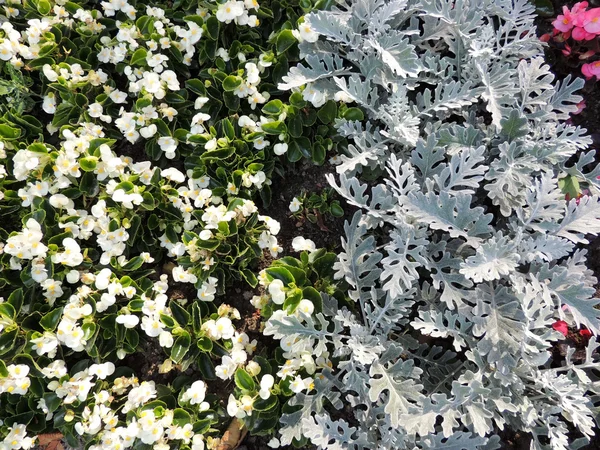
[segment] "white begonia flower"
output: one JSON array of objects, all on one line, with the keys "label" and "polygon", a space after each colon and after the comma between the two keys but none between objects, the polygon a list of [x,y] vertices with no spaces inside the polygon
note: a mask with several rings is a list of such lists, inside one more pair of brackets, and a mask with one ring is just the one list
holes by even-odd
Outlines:
[{"label": "white begonia flower", "polygon": [[162,331],[159,335],[159,342],[160,346],[166,348],[170,348],[173,346],[174,340],[173,335],[168,331]]},{"label": "white begonia flower", "polygon": [[103,115],[103,108],[101,104],[96,102],[97,103],[93,103],[88,106],[88,113],[91,117],[96,118],[98,118]]},{"label": "white begonia flower", "polygon": [[43,68],[43,72],[46,77],[50,82],[54,82],[58,80],[58,74],[53,70],[49,64],[44,64]]},{"label": "white begonia flower", "polygon": [[273,303],[280,305],[284,303],[286,295],[283,290],[284,286],[282,280],[277,279],[269,284],[268,291],[271,296]]},{"label": "white begonia flower", "polygon": [[122,324],[125,328],[132,328],[136,327],[139,323],[140,321],[138,317],[138,316],[131,314],[124,314],[122,315],[118,315],[116,319],[116,323]]},{"label": "white begonia flower", "polygon": [[196,109],[201,109],[209,100],[209,98],[207,97],[199,97],[195,100],[194,107]]},{"label": "white begonia flower", "polygon": [[342,163],[342,160],[340,156],[338,155],[334,155],[329,159],[329,163],[332,165],[338,165]]},{"label": "white begonia flower", "polygon": [[63,264],[68,266],[73,267],[80,265],[83,261],[83,256],[79,244],[72,238],[64,238],[62,244],[65,248],[64,252],[57,253],[52,256],[52,262],[56,264]]},{"label": "white begonia flower", "polygon": [[77,270],[70,270],[66,275],[66,279],[68,283],[73,284],[79,282],[80,278],[80,272]]},{"label": "white begonia flower", "polygon": [[44,368],[40,370],[46,378],[60,378],[67,374],[67,370],[66,366],[65,361],[61,360],[55,360]]},{"label": "white begonia flower", "polygon": [[299,211],[302,205],[302,202],[296,197],[294,197],[290,203],[289,208],[289,210],[293,213]]},{"label": "white begonia flower", "polygon": [[185,175],[177,169],[172,167],[171,168],[165,169],[161,171],[161,176],[168,179],[169,180],[177,183],[181,183],[185,182]]},{"label": "white begonia flower", "polygon": [[293,30],[292,32],[294,36],[300,42],[307,42],[312,43],[316,42],[319,38],[319,34],[312,29],[309,23],[305,22],[300,25],[298,30]]},{"label": "white begonia flower", "polygon": [[236,417],[239,413],[240,409],[238,401],[235,398],[233,394],[230,394],[229,399],[228,397],[227,412],[230,417]]},{"label": "white begonia flower", "polygon": [[339,91],[334,94],[334,100],[337,102],[351,103],[355,100],[353,98],[349,96],[346,92],[342,91]]},{"label": "white begonia flower", "polygon": [[256,376],[260,373],[261,369],[260,365],[255,361],[250,361],[246,366],[246,371],[252,376]]},{"label": "white begonia flower", "polygon": [[54,93],[50,92],[44,97],[43,101],[42,108],[46,113],[50,114],[54,114],[56,110],[57,104],[56,98]]},{"label": "white begonia flower", "polygon": [[213,236],[213,234],[211,230],[202,230],[199,234],[199,238],[202,240],[208,240],[212,238]]},{"label": "white begonia flower", "polygon": [[267,444],[268,447],[273,448],[279,448],[281,445],[279,439],[273,437]]},{"label": "white begonia flower", "polygon": [[270,389],[273,387],[275,380],[273,376],[269,374],[265,374],[262,378],[260,382],[260,387],[259,396],[263,399],[267,399],[269,398],[271,394]]},{"label": "white begonia flower", "polygon": [[72,209],[74,208],[74,204],[72,200],[67,197],[63,194],[53,194],[49,199],[50,204],[55,208],[63,209]]},{"label": "white begonia flower", "polygon": [[146,333],[150,337],[158,337],[162,331],[164,325],[158,319],[147,316],[142,317],[142,323],[141,327]]},{"label": "white begonia flower", "polygon": [[97,289],[101,291],[107,289],[110,282],[110,278],[112,275],[112,271],[108,268],[104,268],[96,275],[95,280],[95,285]]},{"label": "white begonia flower", "polygon": [[273,146],[274,153],[279,156],[283,155],[284,154],[288,151],[288,144],[284,143],[278,143]]},{"label": "white begonia flower", "polygon": [[316,108],[321,107],[327,100],[327,95],[325,92],[314,89],[312,83],[308,83],[305,88],[303,92],[303,99],[309,102]]},{"label": "white begonia flower", "polygon": [[174,71],[170,70],[166,70],[162,72],[160,77],[162,81],[164,81],[167,85],[167,87],[171,90],[176,91],[180,89],[180,84]]},{"label": "white begonia flower", "polygon": [[155,124],[151,124],[146,127],[142,127],[139,131],[140,135],[146,139],[149,139],[154,136],[157,132],[157,127]]},{"label": "white begonia flower", "polygon": [[127,97],[127,93],[124,92],[117,89],[115,89],[109,94],[109,98],[115,103],[118,104],[122,103],[126,103]]},{"label": "white begonia flower", "polygon": [[218,336],[216,339],[231,339],[235,332],[235,328],[234,328],[230,319],[226,317],[220,317],[215,323],[214,329],[216,330],[215,335]]},{"label": "white begonia flower", "polygon": [[216,376],[224,380],[229,379],[233,376],[237,368],[237,366],[229,356],[223,356],[221,364],[215,367],[215,372]]},{"label": "white begonia flower", "polygon": [[207,142],[204,147],[206,149],[204,150],[210,151],[216,149],[217,145],[217,139],[215,138],[213,138]]},{"label": "white begonia flower", "polygon": [[216,13],[216,18],[221,22],[229,23],[233,20],[243,15],[245,10],[244,9],[244,4],[242,1],[230,0],[225,3],[220,5]]},{"label": "white begonia flower", "polygon": [[185,402],[189,402],[191,405],[202,404],[207,402],[204,402],[206,393],[206,383],[200,380],[196,380],[182,395],[181,400]]},{"label": "white begonia flower", "polygon": [[293,239],[292,244],[294,251],[299,252],[304,251],[313,252],[316,250],[316,246],[314,242],[301,236],[298,236]]},{"label": "white begonia flower", "polygon": [[95,375],[99,378],[103,380],[114,373],[115,369],[115,365],[111,362],[107,362],[102,364],[95,364],[91,365],[88,369],[88,373],[91,375]]},{"label": "white begonia flower", "polygon": [[299,393],[306,389],[306,385],[302,379],[298,374],[290,384],[290,390],[295,393]]},{"label": "white begonia flower", "polygon": [[299,311],[307,316],[309,316],[313,314],[314,310],[314,305],[311,300],[306,299],[302,299],[299,303],[295,311]]},{"label": "white begonia flower", "polygon": [[159,138],[157,142],[161,149],[161,150],[165,152],[165,156],[169,159],[173,159],[175,156],[175,151],[177,148],[177,140],[169,136],[164,136]]},{"label": "white begonia flower", "polygon": [[250,62],[245,64],[245,68],[247,75],[247,81],[251,84],[258,84],[260,81],[260,72],[256,64]]}]

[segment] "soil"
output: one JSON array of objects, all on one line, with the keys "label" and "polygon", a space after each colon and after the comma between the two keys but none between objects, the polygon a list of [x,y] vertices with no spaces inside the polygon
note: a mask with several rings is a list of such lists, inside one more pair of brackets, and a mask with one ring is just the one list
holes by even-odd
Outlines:
[{"label": "soil", "polygon": [[[328,164],[321,166],[316,166],[306,161],[291,172],[286,173],[283,179],[275,179],[272,188],[273,194],[272,203],[268,209],[268,215],[281,222],[281,230],[277,237],[283,249],[283,254],[293,254],[292,241],[294,237],[299,236],[313,240],[318,248],[325,248],[329,250],[337,250],[341,244],[341,238],[344,234],[344,221],[352,216],[353,209],[341,202],[345,213],[343,217],[336,218],[329,214],[321,215],[323,221],[319,224],[297,218],[289,211],[289,205],[293,198],[300,195],[303,191],[309,193],[320,193],[324,189],[328,188],[329,184],[325,177],[329,173],[335,173],[335,167]],[[341,200],[337,195],[334,199]]]}]

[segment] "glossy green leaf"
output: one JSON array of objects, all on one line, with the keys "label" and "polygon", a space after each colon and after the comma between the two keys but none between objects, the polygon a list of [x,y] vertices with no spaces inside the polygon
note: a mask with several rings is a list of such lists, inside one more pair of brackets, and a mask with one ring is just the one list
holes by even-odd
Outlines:
[{"label": "glossy green leaf", "polygon": [[43,316],[40,322],[41,325],[46,331],[53,332],[56,328],[59,322],[62,317],[63,307],[57,308],[51,311]]},{"label": "glossy green leaf", "polygon": [[278,36],[276,42],[276,48],[278,53],[282,53],[289,49],[293,45],[294,45],[297,41],[293,34],[291,30],[287,29],[281,31]]},{"label": "glossy green leaf", "polygon": [[235,373],[235,382],[238,387],[243,390],[249,391],[253,391],[256,386],[254,381],[250,375],[242,368],[238,368]]}]

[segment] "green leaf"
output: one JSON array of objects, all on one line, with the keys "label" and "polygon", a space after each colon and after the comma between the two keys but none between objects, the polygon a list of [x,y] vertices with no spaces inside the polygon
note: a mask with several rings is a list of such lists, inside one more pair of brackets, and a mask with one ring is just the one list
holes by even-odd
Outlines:
[{"label": "green leaf", "polygon": [[49,411],[49,412],[53,412],[58,409],[58,408],[62,403],[62,399],[57,396],[56,393],[52,392],[47,392],[43,394],[43,398]]},{"label": "green leaf", "polygon": [[278,121],[272,121],[274,122],[269,122],[262,124],[262,129],[265,133],[269,134],[278,135],[287,131],[287,128],[284,122]]},{"label": "green leaf", "polygon": [[255,383],[251,376],[242,368],[238,368],[235,373],[235,382],[238,387],[243,390],[252,391],[256,388]]},{"label": "green leaf", "polygon": [[206,29],[209,39],[213,40],[217,40],[219,36],[220,23],[219,22],[217,18],[213,16],[212,16],[207,19],[206,24]]},{"label": "green leaf", "polygon": [[83,171],[87,172],[91,172],[95,170],[97,165],[98,159],[98,158],[93,156],[89,156],[89,157],[80,158],[78,161],[80,166]]},{"label": "green leaf", "polygon": [[255,288],[258,284],[258,280],[256,276],[253,271],[247,269],[243,269],[240,273],[246,282],[253,288]]},{"label": "green leaf", "polygon": [[173,423],[178,426],[182,427],[189,423],[191,423],[192,419],[190,414],[188,412],[181,408],[176,408],[173,412]]},{"label": "green leaf", "polygon": [[276,407],[278,403],[278,399],[276,395],[270,395],[267,399],[263,399],[259,398],[255,400],[252,406],[253,410],[262,412],[271,410]]},{"label": "green leaf", "polygon": [[146,64],[147,52],[145,48],[138,48],[133,54],[130,60],[130,65],[135,65],[142,66]]},{"label": "green leaf", "polygon": [[306,137],[302,136],[302,137],[296,139],[289,144],[288,148],[288,152],[291,150],[295,151],[299,151],[302,156],[308,159],[312,157],[312,146],[310,140]]},{"label": "green leaf", "polygon": [[328,252],[322,256],[317,258],[313,261],[313,270],[318,274],[320,278],[324,278],[332,276],[334,272],[333,266],[337,259],[336,253]]},{"label": "green leaf", "polygon": [[223,119],[221,123],[222,123],[223,131],[225,135],[230,141],[235,139],[235,130],[233,125],[229,119],[225,118],[226,119]]},{"label": "green leaf", "polygon": [[191,344],[191,338],[188,332],[184,332],[182,335],[178,336],[174,343],[173,347],[172,347],[170,356],[173,361],[178,364],[182,361],[189,349]]},{"label": "green leaf", "polygon": [[349,108],[343,113],[343,117],[347,120],[354,121],[356,120],[360,121],[364,120],[364,113],[360,109],[356,107],[351,107],[353,108]]},{"label": "green leaf", "polygon": [[286,154],[287,156],[288,161],[292,162],[296,162],[302,159],[302,153],[300,149],[300,147],[296,141],[291,141],[288,145],[288,150]]},{"label": "green leaf", "polygon": [[262,109],[263,114],[278,116],[283,110],[284,106],[282,101],[278,99],[276,99],[269,101]]},{"label": "green leaf", "polygon": [[211,352],[213,348],[213,343],[211,339],[205,336],[198,338],[197,343],[198,348],[203,351],[207,352]]},{"label": "green leaf", "polygon": [[330,213],[335,217],[343,217],[344,215],[344,211],[341,206],[339,202],[336,200],[330,204]]},{"label": "green leaf", "polygon": [[319,292],[314,288],[309,286],[304,288],[302,292],[303,298],[311,301],[315,307],[315,313],[322,312],[323,306],[322,298]]},{"label": "green leaf", "polygon": [[50,3],[46,0],[38,0],[37,8],[39,13],[44,16],[50,13],[50,12],[52,8]]},{"label": "green leaf", "polygon": [[318,118],[322,123],[327,124],[333,122],[337,115],[337,105],[335,101],[329,100],[321,107],[317,113]]},{"label": "green leaf", "polygon": [[326,156],[326,150],[324,146],[318,143],[315,143],[312,147],[312,161],[316,164],[320,165],[324,163]]},{"label": "green leaf", "polygon": [[224,80],[223,79],[222,86],[225,91],[233,91],[239,87],[242,84],[243,80],[241,77],[232,75],[228,75]]},{"label": "green leaf", "polygon": [[175,301],[171,301],[169,305],[174,318],[180,326],[185,327],[189,323],[190,319],[190,315],[186,309],[180,305]]},{"label": "green leaf", "polygon": [[290,96],[289,100],[290,104],[291,105],[299,109],[301,109],[305,107],[306,106],[306,102],[303,97],[303,95],[299,92],[295,92]]},{"label": "green leaf", "polygon": [[40,321],[40,325],[47,331],[51,332],[55,330],[62,316],[63,308],[57,308],[44,315]]},{"label": "green leaf", "polygon": [[99,185],[97,177],[91,172],[85,172],[80,179],[80,183],[79,187],[80,191],[87,195],[92,197],[96,196],[99,192]]},{"label": "green leaf", "polygon": [[302,299],[303,297],[303,290],[296,288],[287,293],[283,306],[283,308],[289,313],[293,313]]},{"label": "green leaf", "polygon": [[21,129],[19,128],[12,127],[8,125],[4,124],[0,124],[0,137],[7,140],[14,140],[20,137],[21,135]]},{"label": "green leaf", "polygon": [[12,292],[8,298],[7,303],[12,305],[14,307],[16,314],[20,314],[19,313],[23,304],[24,298],[23,290],[24,289],[20,288]]},{"label": "green leaf", "polygon": [[203,81],[202,81],[198,79],[190,79],[185,81],[185,86],[193,92],[198,95],[202,97],[206,96],[206,89]]},{"label": "green leaf", "polygon": [[194,334],[198,334],[201,332],[202,318],[202,314],[199,303],[195,301],[192,305],[192,325]]},{"label": "green leaf", "polygon": [[291,30],[287,29],[281,31],[278,36],[276,42],[276,48],[278,53],[282,53],[289,49],[293,45],[294,45],[297,41],[293,34]]},{"label": "green leaf", "polygon": [[288,285],[295,282],[294,278],[290,271],[285,268],[281,267],[271,267],[266,269],[267,275],[274,279],[278,279],[282,281],[284,285]]},{"label": "green leaf", "polygon": [[581,189],[577,178],[573,176],[569,175],[565,177],[558,180],[558,186],[564,194],[570,196],[568,197],[572,199],[578,197],[581,192]]},{"label": "green leaf", "polygon": [[136,256],[136,257],[130,259],[125,265],[120,268],[125,271],[134,271],[140,268],[144,263],[144,259],[140,256]]},{"label": "green leaf", "polygon": [[0,377],[3,377],[1,378],[7,377],[9,373],[8,372],[7,368],[3,360],[0,359]]},{"label": "green leaf", "polygon": [[0,336],[0,355],[5,354],[12,350],[16,341],[18,334],[19,329],[15,327],[16,328],[10,329],[4,329]]},{"label": "green leaf", "polygon": [[14,307],[10,303],[4,302],[6,303],[0,303],[0,316],[1,316],[12,321],[16,318],[16,312]]}]

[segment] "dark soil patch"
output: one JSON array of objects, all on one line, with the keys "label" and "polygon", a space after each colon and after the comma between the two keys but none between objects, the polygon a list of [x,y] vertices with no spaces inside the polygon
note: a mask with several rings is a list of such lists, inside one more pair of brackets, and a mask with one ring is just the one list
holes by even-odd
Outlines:
[{"label": "dark soil patch", "polygon": [[344,221],[352,216],[353,208],[345,205],[343,200],[339,199],[345,212],[344,217],[336,218],[329,214],[322,215],[322,221],[321,225],[305,220],[300,220],[293,216],[289,208],[290,202],[303,191],[310,193],[319,193],[330,186],[324,175],[335,172],[335,167],[328,164],[317,166],[307,162],[298,164],[295,170],[288,171],[282,179],[274,180],[272,187],[273,196],[272,203],[267,210],[267,214],[281,223],[281,230],[277,237],[284,254],[294,253],[292,246],[293,238],[300,236],[314,241],[317,248],[325,248],[332,251],[340,250],[341,239],[344,235]]}]

